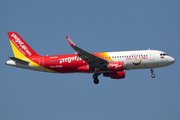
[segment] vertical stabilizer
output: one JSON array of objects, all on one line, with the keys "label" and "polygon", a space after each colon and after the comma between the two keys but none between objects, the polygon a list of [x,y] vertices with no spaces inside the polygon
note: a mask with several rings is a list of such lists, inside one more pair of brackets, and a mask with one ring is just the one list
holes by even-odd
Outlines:
[{"label": "vertical stabilizer", "polygon": [[28,58],[34,56],[38,56],[38,55],[24,40],[16,33],[18,32],[8,32],[9,39],[11,44],[14,55],[16,58],[20,58],[21,59],[25,57]]}]

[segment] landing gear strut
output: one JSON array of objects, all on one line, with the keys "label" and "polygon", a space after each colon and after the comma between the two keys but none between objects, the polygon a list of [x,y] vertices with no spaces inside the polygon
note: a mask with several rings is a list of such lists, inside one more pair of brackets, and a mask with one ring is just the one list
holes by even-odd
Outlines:
[{"label": "landing gear strut", "polygon": [[99,82],[98,75],[99,74],[95,73],[93,75],[94,80],[94,84],[98,84]]},{"label": "landing gear strut", "polygon": [[153,72],[153,68],[151,68],[151,74],[152,72],[151,77],[154,78],[155,78],[155,74],[153,74],[154,70]]}]

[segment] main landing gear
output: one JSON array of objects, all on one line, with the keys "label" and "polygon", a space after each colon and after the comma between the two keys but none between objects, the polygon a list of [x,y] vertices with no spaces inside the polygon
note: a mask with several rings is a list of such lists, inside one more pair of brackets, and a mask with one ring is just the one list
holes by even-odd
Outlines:
[{"label": "main landing gear", "polygon": [[153,72],[153,68],[151,68],[151,74],[152,72],[151,77],[154,78],[155,78],[155,74],[153,74],[154,70]]},{"label": "main landing gear", "polygon": [[99,83],[98,74],[96,73],[93,74],[94,84],[98,84]]},{"label": "main landing gear", "polygon": [[101,69],[100,68],[99,66],[95,66],[95,73],[93,74],[94,84],[98,84],[99,82],[98,75],[99,75],[101,74],[96,72]]}]

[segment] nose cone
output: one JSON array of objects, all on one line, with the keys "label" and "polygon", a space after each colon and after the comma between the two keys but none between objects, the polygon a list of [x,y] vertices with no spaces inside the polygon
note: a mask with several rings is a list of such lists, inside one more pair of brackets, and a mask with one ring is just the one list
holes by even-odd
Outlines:
[{"label": "nose cone", "polygon": [[168,60],[170,64],[173,64],[175,61],[176,60],[172,57],[168,57],[170,58]]}]

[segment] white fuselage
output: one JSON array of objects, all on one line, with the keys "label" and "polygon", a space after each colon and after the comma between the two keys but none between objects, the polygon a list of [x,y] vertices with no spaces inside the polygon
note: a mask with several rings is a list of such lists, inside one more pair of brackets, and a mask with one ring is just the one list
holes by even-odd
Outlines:
[{"label": "white fuselage", "polygon": [[131,51],[115,52],[108,52],[108,53],[114,61],[123,61],[124,63],[124,67],[127,69],[136,69],[153,68],[162,67],[170,65],[174,63],[175,61],[173,57],[169,56],[163,52],[162,51],[154,50],[140,50],[138,51]]}]

